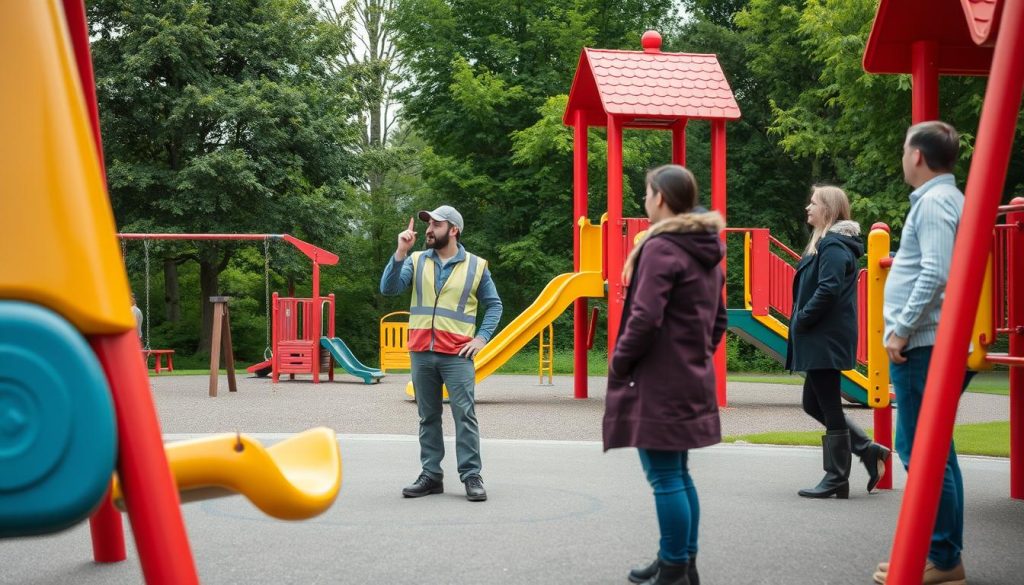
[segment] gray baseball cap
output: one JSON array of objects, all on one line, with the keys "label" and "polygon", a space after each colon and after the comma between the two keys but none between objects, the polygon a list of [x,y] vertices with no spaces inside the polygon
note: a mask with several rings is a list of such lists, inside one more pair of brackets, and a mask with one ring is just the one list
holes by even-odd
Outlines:
[{"label": "gray baseball cap", "polygon": [[448,205],[443,205],[432,211],[420,211],[418,215],[419,219],[426,222],[432,219],[436,221],[446,221],[458,228],[461,234],[464,230],[464,224],[462,215],[453,207]]}]

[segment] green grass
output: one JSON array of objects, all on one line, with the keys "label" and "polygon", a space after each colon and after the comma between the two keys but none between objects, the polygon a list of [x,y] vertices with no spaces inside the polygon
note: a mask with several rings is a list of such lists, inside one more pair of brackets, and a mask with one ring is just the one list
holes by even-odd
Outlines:
[{"label": "green grass", "polygon": [[[1009,421],[957,425],[954,430],[954,440],[959,454],[994,456],[999,457],[1009,457]],[[822,432],[813,431],[811,432],[775,432],[727,436],[722,441],[731,443],[742,442],[758,444],[820,446]]]}]

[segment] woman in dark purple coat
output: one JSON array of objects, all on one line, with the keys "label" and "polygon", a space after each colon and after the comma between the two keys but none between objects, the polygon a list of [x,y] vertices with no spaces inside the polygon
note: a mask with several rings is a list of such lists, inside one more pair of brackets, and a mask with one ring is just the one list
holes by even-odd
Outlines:
[{"label": "woman in dark purple coat", "polygon": [[610,365],[603,430],[604,448],[637,447],[644,471],[653,489],[661,537],[658,557],[648,566],[630,571],[630,582],[663,585],[699,584],[695,561],[700,504],[688,468],[688,450],[721,442],[721,435],[712,358],[728,322],[723,299],[723,273],[719,265],[725,252],[719,236],[725,222],[719,214],[695,209],[697,189],[692,173],[679,165],[666,165],[648,172],[645,207],[652,224],[645,239],[629,254],[622,277],[628,288],[618,339]]}]

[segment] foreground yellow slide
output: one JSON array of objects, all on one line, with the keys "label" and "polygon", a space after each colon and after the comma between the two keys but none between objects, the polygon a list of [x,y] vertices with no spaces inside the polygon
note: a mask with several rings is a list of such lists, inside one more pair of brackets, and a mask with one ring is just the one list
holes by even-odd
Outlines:
[{"label": "foreground yellow slide", "polygon": [[[273,517],[286,520],[300,520],[313,517],[327,510],[339,494],[342,476],[341,456],[333,429],[317,427],[265,448],[257,441],[243,434],[227,434],[165,445],[169,463],[183,502],[240,494],[244,495],[260,510]],[[119,508],[123,508],[121,484],[115,475],[112,498]]]}]

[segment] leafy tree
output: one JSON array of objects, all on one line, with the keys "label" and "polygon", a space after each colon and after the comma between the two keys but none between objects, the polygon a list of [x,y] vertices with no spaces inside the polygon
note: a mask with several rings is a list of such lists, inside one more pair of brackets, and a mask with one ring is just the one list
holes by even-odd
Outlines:
[{"label": "leafy tree", "polygon": [[[344,31],[319,19],[305,0],[169,0],[157,3],[140,0],[93,0],[88,9],[110,188],[119,226],[125,231],[276,233],[287,232],[325,243],[341,218],[339,204],[351,190],[350,179],[355,169],[351,150],[357,134],[351,121],[353,88],[350,80],[330,69],[330,63],[347,49]],[[228,267],[237,247],[220,242],[196,246],[184,256],[198,261],[203,324],[200,348],[208,348],[211,310],[205,299],[219,291],[218,275]]]},{"label": "leafy tree", "polygon": [[[564,147],[572,132],[561,126],[559,106],[548,99],[568,93],[582,47],[638,48],[641,32],[672,22],[673,2],[660,0],[550,2],[538,0],[398,0],[394,23],[398,45],[412,78],[403,96],[404,114],[412,129],[426,142],[430,149],[423,161],[423,177],[429,189],[419,195],[421,204],[429,207],[446,200],[460,208],[467,222],[465,243],[490,260],[506,307],[506,321],[522,310],[553,275],[571,267],[571,158]],[[603,202],[597,170],[591,174],[594,207]],[[539,137],[555,135],[559,141],[555,150],[549,150]]]}]

